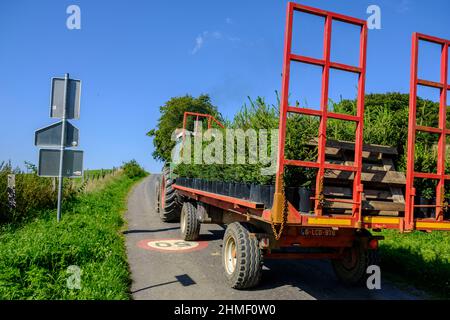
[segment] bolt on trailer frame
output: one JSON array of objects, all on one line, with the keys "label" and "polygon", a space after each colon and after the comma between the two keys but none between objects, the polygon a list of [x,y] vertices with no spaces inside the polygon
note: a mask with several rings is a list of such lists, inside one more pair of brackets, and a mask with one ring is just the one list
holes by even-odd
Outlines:
[{"label": "bolt on trailer frame", "polygon": [[[448,68],[450,40],[441,39],[436,37],[418,33],[414,33],[412,37],[412,49],[411,68],[410,91],[409,121],[408,130],[407,173],[406,198],[405,223],[405,230],[450,230],[450,221],[444,221],[444,211],[448,210],[449,204],[445,202],[445,182],[450,180],[450,175],[446,173],[446,139],[450,134],[450,128],[447,128],[446,119],[448,92],[450,88],[448,76]],[[437,154],[437,172],[433,173],[415,172],[415,144],[417,131],[439,135]],[[418,125],[416,117],[418,85],[434,88],[440,90],[439,115],[439,124],[437,128]],[[429,42],[441,46],[440,69],[440,83],[418,78],[419,44],[422,41]],[[436,188],[436,201],[435,205],[421,205],[415,204],[416,191],[414,181],[417,178],[430,179],[438,181]],[[414,219],[414,208],[433,207],[436,211],[435,219]]]}]

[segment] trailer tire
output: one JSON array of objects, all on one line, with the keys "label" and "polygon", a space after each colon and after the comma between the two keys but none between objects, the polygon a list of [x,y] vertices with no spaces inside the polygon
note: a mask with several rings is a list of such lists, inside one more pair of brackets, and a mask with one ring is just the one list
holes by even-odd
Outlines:
[{"label": "trailer tire", "polygon": [[180,203],[177,192],[173,187],[174,182],[170,177],[170,169],[168,166],[164,166],[161,181],[159,203],[159,211],[160,217],[163,222],[178,222],[180,217]]},{"label": "trailer tire", "polygon": [[368,266],[373,265],[379,265],[379,257],[378,250],[367,249],[360,241],[356,241],[352,248],[345,249],[349,250],[343,254],[347,255],[342,259],[332,260],[333,269],[338,279],[346,286],[361,286],[366,285],[368,276],[367,271]]},{"label": "trailer tire", "polygon": [[260,248],[258,239],[251,234],[253,230],[251,225],[239,222],[235,222],[228,225],[223,239],[222,256],[222,260],[228,282],[233,289],[246,289],[254,287],[260,282],[262,274],[263,256]]},{"label": "trailer tire", "polygon": [[193,241],[198,239],[200,230],[200,224],[199,220],[197,216],[197,212],[196,208],[192,202],[185,202],[182,207],[180,221],[180,230],[184,241]]}]

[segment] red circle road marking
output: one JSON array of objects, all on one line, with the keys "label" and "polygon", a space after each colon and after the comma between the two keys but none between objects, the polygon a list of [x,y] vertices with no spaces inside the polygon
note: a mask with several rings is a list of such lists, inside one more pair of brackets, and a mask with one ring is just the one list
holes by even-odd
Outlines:
[{"label": "red circle road marking", "polygon": [[208,241],[187,241],[180,239],[146,239],[138,242],[137,246],[143,249],[162,252],[169,253],[182,253],[195,251],[205,249],[208,245]]}]

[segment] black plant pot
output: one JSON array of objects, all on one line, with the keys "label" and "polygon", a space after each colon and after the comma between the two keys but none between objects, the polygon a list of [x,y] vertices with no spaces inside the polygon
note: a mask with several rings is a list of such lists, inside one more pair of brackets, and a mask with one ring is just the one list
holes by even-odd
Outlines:
[{"label": "black plant pot", "polygon": [[275,185],[270,185],[269,192],[269,203],[268,208],[272,208],[273,207],[273,203],[275,190]]},{"label": "black plant pot", "polygon": [[230,197],[233,197],[234,189],[234,183],[232,182],[228,182],[227,185],[226,195]]},{"label": "black plant pot", "polygon": [[261,202],[267,207],[271,206],[270,205],[270,185],[261,185],[260,187],[261,199],[260,203]]},{"label": "black plant pot", "polygon": [[296,189],[298,188],[290,187],[286,187],[285,190],[285,194],[286,200],[292,204],[298,210],[297,206],[298,202],[299,201],[295,201],[296,199]]},{"label": "black plant pot", "polygon": [[236,197],[236,192],[235,188],[236,184],[235,182],[230,182],[229,189],[229,196],[232,197]]},{"label": "black plant pot", "polygon": [[221,181],[217,181],[216,184],[216,193],[222,195],[224,195],[224,183]]},{"label": "black plant pot", "polygon": [[250,198],[250,191],[251,185],[246,183],[240,183],[239,186],[239,198],[246,200],[249,200]]},{"label": "black plant pot", "polygon": [[257,184],[252,184],[250,190],[250,199],[252,202],[261,203],[261,185]]},{"label": "black plant pot", "polygon": [[302,188],[298,188],[298,208],[299,212],[309,214],[312,210],[312,199],[311,201],[312,194],[312,190],[308,188],[300,187]]}]

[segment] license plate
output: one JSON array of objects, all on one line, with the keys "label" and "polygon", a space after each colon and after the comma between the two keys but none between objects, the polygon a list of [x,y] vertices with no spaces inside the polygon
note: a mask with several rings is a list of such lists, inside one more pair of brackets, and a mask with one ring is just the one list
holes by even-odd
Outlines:
[{"label": "license plate", "polygon": [[336,236],[336,230],[330,229],[316,229],[309,228],[305,229],[300,229],[300,234],[301,236],[310,237],[332,237]]}]

